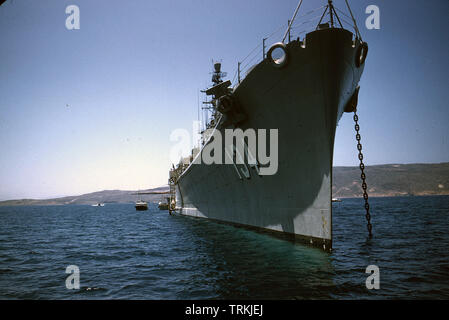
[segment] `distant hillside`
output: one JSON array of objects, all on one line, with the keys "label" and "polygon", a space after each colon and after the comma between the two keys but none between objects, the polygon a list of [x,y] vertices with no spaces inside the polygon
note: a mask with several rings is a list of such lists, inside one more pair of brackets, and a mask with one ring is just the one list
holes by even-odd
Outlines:
[{"label": "distant hillside", "polygon": [[[440,163],[438,164],[395,164],[367,166],[365,170],[369,196],[393,196],[416,195],[449,195],[449,163]],[[333,197],[361,197],[362,193],[359,167],[334,167],[333,174],[333,184],[332,189],[333,193]]]},{"label": "distant hillside", "polygon": [[[394,196],[417,195],[449,195],[449,163],[441,163],[437,164],[391,164],[385,165],[367,166],[365,170],[369,196]],[[135,191],[106,190],[82,195],[42,200],[31,199],[11,200],[0,202],[0,206],[11,205],[55,205],[78,204],[113,203],[128,203],[135,202],[138,198]],[[362,193],[359,167],[334,167],[333,176],[332,196],[337,198],[354,197],[361,197]],[[153,194],[141,196],[143,200],[150,202],[158,202],[164,199],[167,195]],[[163,192],[168,191],[168,186],[145,190],[141,190],[141,192]]]},{"label": "distant hillside", "polygon": [[[129,203],[137,201],[139,197],[136,191],[106,190],[77,196],[71,196],[59,198],[41,200],[31,199],[9,200],[0,202],[0,206],[13,205],[56,205],[79,204],[113,203]],[[167,195],[155,194],[147,194],[139,196],[144,200],[150,202],[160,202]],[[145,190],[141,190],[138,192],[164,192],[169,190],[168,186]]]}]

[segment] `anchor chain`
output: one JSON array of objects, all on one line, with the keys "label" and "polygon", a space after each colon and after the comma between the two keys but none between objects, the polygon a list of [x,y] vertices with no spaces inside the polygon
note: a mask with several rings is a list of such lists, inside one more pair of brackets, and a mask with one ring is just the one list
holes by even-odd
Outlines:
[{"label": "anchor chain", "polygon": [[361,138],[360,133],[359,134],[360,127],[358,123],[358,117],[355,109],[353,118],[355,123],[356,136],[358,153],[358,157],[360,161],[360,163],[359,167],[361,171],[361,176],[363,193],[363,197],[365,201],[365,205],[366,215],[365,215],[367,222],[367,228],[369,232],[369,238],[373,237],[372,236],[372,226],[370,220],[371,220],[371,216],[369,210],[368,195],[367,191],[366,176],[364,172],[365,166],[363,162],[363,159],[362,146],[360,142]]}]

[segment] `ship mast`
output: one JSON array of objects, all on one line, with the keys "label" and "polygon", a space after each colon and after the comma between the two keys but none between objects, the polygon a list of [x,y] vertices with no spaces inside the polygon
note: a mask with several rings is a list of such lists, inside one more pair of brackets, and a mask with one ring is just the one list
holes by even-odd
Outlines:
[{"label": "ship mast", "polygon": [[326,15],[327,11],[329,11],[330,23],[330,27],[333,28],[335,27],[335,22],[334,18],[336,18],[341,28],[343,28],[343,26],[339,17],[333,5],[333,1],[332,0],[328,0],[328,4],[327,4],[324,12],[319,21],[317,28],[318,30],[321,26],[321,23],[323,19]]},{"label": "ship mast", "polygon": [[[334,18],[335,17],[340,25],[341,29],[343,26],[341,22],[333,5],[333,1],[332,0],[328,0],[328,2],[318,25],[320,25],[328,10],[329,10],[330,22],[331,26],[329,27],[333,28],[335,27]],[[303,0],[300,0],[298,5],[295,10],[293,16],[288,22],[288,27],[283,37],[281,42],[284,43],[288,35],[289,39],[290,37],[290,33],[292,25],[300,8],[302,4]],[[347,3],[348,7],[350,6]]]},{"label": "ship mast", "polygon": [[292,19],[289,20],[287,31],[286,31],[282,40],[282,42],[283,44],[287,36],[290,32],[290,30],[297,14],[301,5],[303,1],[304,0],[300,0],[300,1],[293,15]]},{"label": "ship mast", "polygon": [[205,123],[206,129],[212,127],[216,123],[217,119],[217,113],[216,111],[217,101],[220,96],[224,94],[222,87],[224,87],[225,92],[229,84],[223,82],[223,77],[227,77],[227,72],[221,72],[221,63],[216,61],[213,65],[215,70],[212,73],[212,87],[205,90],[200,90],[207,95],[211,95],[212,97],[210,101],[207,100],[202,103],[209,106],[202,107],[203,110],[211,110],[212,114],[212,120],[205,119]]},{"label": "ship mast", "polygon": [[330,14],[331,28],[335,27],[334,26],[333,13],[334,8],[333,7],[332,0],[328,0],[329,14]]}]

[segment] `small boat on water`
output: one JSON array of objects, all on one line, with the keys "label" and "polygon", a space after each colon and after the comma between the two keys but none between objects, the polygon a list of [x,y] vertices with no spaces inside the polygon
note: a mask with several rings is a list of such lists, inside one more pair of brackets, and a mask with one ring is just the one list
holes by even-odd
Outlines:
[{"label": "small boat on water", "polygon": [[143,211],[148,210],[148,205],[146,201],[139,200],[135,203],[135,207],[137,211]]},{"label": "small boat on water", "polygon": [[158,208],[161,210],[168,210],[169,208],[169,204],[166,202],[159,202],[158,204]]},{"label": "small boat on water", "polygon": [[141,194],[143,194],[139,191],[137,192],[138,198],[138,199],[135,204],[135,209],[138,211],[144,211],[148,210],[148,204],[147,202],[142,200],[141,198]]},{"label": "small boat on water", "polygon": [[340,202],[343,200],[336,198],[332,198],[332,202]]},{"label": "small boat on water", "polygon": [[102,207],[106,204],[102,203],[96,203],[98,204],[93,204],[90,206],[97,207]]}]

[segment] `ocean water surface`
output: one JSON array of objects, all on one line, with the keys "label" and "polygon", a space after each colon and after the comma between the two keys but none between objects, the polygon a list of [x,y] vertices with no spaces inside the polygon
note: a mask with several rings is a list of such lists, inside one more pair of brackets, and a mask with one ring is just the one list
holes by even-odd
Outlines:
[{"label": "ocean water surface", "polygon": [[[103,208],[79,205],[53,206],[0,207],[0,299],[420,299],[449,299],[449,196],[424,197],[370,198],[374,238],[368,240],[362,199],[346,199],[333,205],[334,250],[330,253],[243,228],[185,216],[171,216],[151,203],[148,211],[136,212],[132,204],[106,204]],[[80,290],[66,289],[66,268],[70,265],[77,265],[80,271]],[[369,274],[365,273],[367,265],[377,265],[380,271],[380,289],[367,290],[365,282]]]}]

